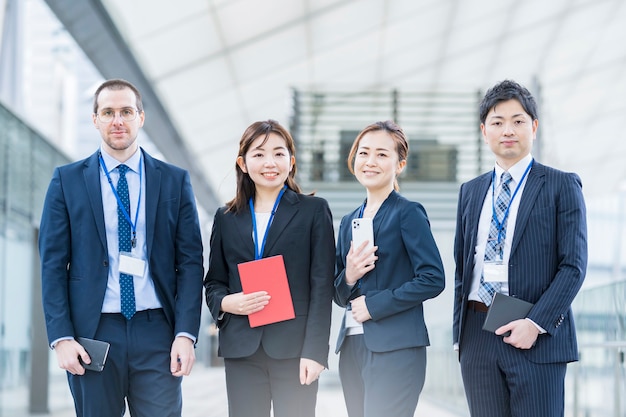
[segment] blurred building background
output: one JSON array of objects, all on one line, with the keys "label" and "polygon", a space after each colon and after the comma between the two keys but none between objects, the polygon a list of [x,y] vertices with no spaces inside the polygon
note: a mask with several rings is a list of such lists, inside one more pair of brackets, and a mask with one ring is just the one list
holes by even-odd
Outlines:
[{"label": "blurred building background", "polygon": [[[214,210],[234,195],[234,162],[241,133],[253,121],[272,118],[289,127],[298,143],[299,180],[304,189],[329,199],[336,223],[365,197],[345,167],[346,152],[358,131],[375,120],[394,119],[405,129],[411,141],[410,162],[401,180],[401,192],[425,205],[446,267],[447,288],[441,296],[424,304],[432,342],[424,396],[458,412],[459,417],[467,414],[457,359],[451,348],[452,295],[454,268],[452,254],[457,191],[461,183],[491,168],[493,159],[480,138],[477,104],[486,88],[508,77],[530,87],[540,104],[539,136],[532,153],[540,162],[580,174],[588,207],[590,259],[586,282],[574,305],[582,360],[568,368],[566,401],[568,417],[626,416],[626,284],[624,259],[626,254],[626,132],[623,128],[626,111],[626,2],[619,0],[490,1],[486,0],[199,0],[0,0],[0,416],[13,416],[21,409],[44,413],[71,404],[62,373],[47,345],[41,309],[36,238],[44,195],[54,167],[87,156],[96,150],[101,139],[91,122],[93,91],[105,78],[125,78],[137,85],[144,95],[146,122],[139,141],[151,154],[189,169],[200,208],[206,251]],[[199,357],[206,366],[218,366],[210,317],[205,311]],[[64,398],[50,396],[51,386],[63,385]],[[334,315],[332,345],[341,312]]]}]

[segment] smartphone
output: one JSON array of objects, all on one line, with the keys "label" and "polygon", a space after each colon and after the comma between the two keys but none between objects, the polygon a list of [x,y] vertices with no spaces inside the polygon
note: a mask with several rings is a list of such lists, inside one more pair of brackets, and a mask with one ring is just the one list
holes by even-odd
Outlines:
[{"label": "smartphone", "polygon": [[352,220],[352,236],[353,248],[356,250],[363,242],[367,240],[369,242],[365,249],[373,248],[374,244],[373,223],[372,218],[357,218]]}]

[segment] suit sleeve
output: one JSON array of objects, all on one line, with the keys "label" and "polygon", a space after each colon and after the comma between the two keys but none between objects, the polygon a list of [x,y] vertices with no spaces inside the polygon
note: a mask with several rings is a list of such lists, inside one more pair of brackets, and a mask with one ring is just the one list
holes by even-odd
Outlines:
[{"label": "suit sleeve", "polygon": [[401,210],[400,231],[402,242],[411,262],[413,277],[408,277],[406,282],[397,288],[389,288],[367,297],[366,302],[368,309],[373,320],[379,320],[414,307],[419,303],[435,297],[441,293],[445,286],[445,275],[442,261],[429,224],[425,210],[420,204],[414,203],[405,205]]},{"label": "suit sleeve", "polygon": [[222,299],[230,293],[229,288],[229,278],[228,267],[223,250],[222,241],[222,227],[223,216],[222,209],[218,209],[214,217],[210,241],[210,246],[209,265],[207,273],[204,279],[204,283],[206,303],[210,311],[213,318],[217,323],[219,327],[226,323],[229,315],[225,314],[222,320],[218,320],[221,310]]},{"label": "suit sleeve", "polygon": [[41,262],[43,304],[49,343],[63,337],[74,336],[74,329],[70,318],[68,280],[68,267],[70,262],[71,248],[70,222],[62,187],[60,170],[57,168],[54,173],[45,198],[39,236],[39,247]]},{"label": "suit sleeve", "polygon": [[346,267],[345,263],[347,254],[349,250],[350,244],[346,230],[352,230],[347,226],[350,221],[350,216],[347,216],[341,221],[335,254],[335,275],[334,288],[335,286],[334,299],[335,303],[342,308],[347,306],[349,300],[355,298],[359,291],[358,285],[350,286],[345,282],[345,271]]},{"label": "suit sleeve", "polygon": [[[583,283],[587,266],[587,236],[586,211],[580,178],[575,174],[568,173],[560,176],[560,186],[555,192],[556,204],[555,210],[556,220],[556,244],[548,242],[555,250],[558,264],[553,278],[527,317],[536,323],[552,335],[557,331],[566,314],[570,311],[571,304]],[[543,239],[554,238],[544,234]],[[537,244],[542,244],[540,239]]]},{"label": "suit sleeve", "polygon": [[199,332],[202,301],[203,252],[202,241],[197,211],[189,175],[186,171],[182,181],[181,202],[176,233],[176,266],[177,287],[175,305],[175,313],[176,323],[175,334],[183,332],[191,334],[197,338]]},{"label": "suit sleeve", "polygon": [[319,204],[315,213],[312,225],[311,242],[310,287],[309,309],[304,342],[301,356],[315,361],[327,367],[332,308],[335,243],[331,212],[325,200],[320,200],[324,204]]},{"label": "suit sleeve", "polygon": [[463,283],[464,267],[466,260],[464,253],[465,241],[464,227],[462,214],[464,205],[464,191],[466,186],[462,184],[459,193],[457,209],[456,228],[454,243],[455,277],[454,282],[453,317],[453,343],[459,343],[461,310],[463,306]]}]

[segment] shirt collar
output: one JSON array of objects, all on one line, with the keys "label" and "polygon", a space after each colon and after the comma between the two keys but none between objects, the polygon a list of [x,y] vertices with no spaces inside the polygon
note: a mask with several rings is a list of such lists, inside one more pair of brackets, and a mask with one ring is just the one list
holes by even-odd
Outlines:
[{"label": "shirt collar", "polygon": [[[136,151],[124,164],[128,166],[130,170],[134,171],[135,173],[139,173],[140,162],[141,158],[141,149],[139,146]],[[100,152],[105,163],[107,170],[110,172],[117,168],[121,163],[106,152],[101,147]]]},{"label": "shirt collar", "polygon": [[[508,170],[515,184],[519,184],[528,166],[533,159],[532,155],[530,153],[519,161]],[[499,186],[500,180],[502,174],[505,170],[496,163],[495,165],[496,183],[496,187]]]}]

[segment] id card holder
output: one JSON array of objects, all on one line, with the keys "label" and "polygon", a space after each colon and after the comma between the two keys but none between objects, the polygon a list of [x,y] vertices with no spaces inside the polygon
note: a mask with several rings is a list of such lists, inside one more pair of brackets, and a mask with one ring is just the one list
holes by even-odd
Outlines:
[{"label": "id card holder", "polygon": [[145,261],[139,258],[133,257],[132,253],[126,252],[120,252],[119,259],[119,272],[122,273],[135,276],[141,278],[144,276],[145,268]]},{"label": "id card holder", "polygon": [[508,265],[501,262],[485,262],[483,266],[483,280],[486,282],[508,282]]}]

